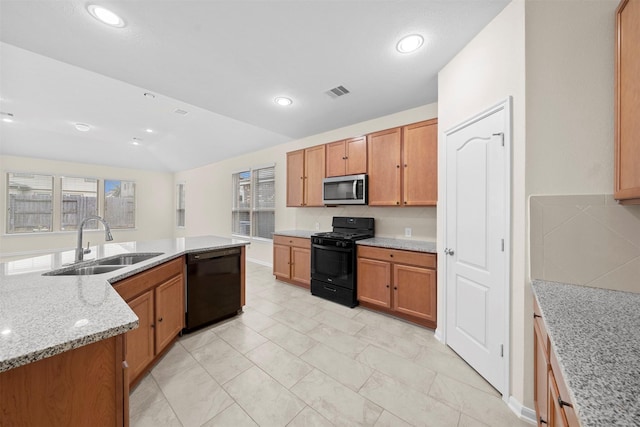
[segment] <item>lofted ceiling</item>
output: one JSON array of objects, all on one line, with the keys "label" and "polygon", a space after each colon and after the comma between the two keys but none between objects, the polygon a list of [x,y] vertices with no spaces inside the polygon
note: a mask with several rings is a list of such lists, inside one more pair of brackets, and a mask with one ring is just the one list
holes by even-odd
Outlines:
[{"label": "lofted ceiling", "polygon": [[[505,7],[509,0],[356,0],[334,1],[292,0],[288,1],[198,0],[79,1],[75,0],[0,0],[0,111],[13,113],[13,123],[0,122],[0,154],[55,159],[161,171],[185,170],[270,146],[437,101],[437,72],[496,15]],[[125,28],[112,28],[97,21],[85,10],[90,3],[107,7],[125,19]],[[394,47],[402,36],[419,32],[426,40],[420,51],[401,55]],[[351,92],[336,99],[326,92],[341,84]],[[284,108],[273,103],[275,96],[287,96],[294,100],[292,105]],[[91,125],[89,132],[78,132],[73,125],[79,122]],[[131,145],[133,137],[140,139],[138,146]],[[185,115],[175,114],[176,109],[187,111]],[[156,98],[143,96],[150,91]]]}]

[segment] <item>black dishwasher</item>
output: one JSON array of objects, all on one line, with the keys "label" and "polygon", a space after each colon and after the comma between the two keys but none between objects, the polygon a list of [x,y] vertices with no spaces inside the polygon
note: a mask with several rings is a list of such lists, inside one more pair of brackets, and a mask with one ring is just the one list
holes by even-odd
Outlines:
[{"label": "black dishwasher", "polygon": [[241,309],[241,248],[230,248],[190,254],[187,255],[187,271],[185,332],[190,332],[199,328],[236,315]]}]

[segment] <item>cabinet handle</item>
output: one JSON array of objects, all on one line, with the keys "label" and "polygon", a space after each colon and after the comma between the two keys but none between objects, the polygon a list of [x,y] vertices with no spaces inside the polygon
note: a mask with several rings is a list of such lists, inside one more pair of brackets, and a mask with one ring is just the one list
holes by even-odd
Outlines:
[{"label": "cabinet handle", "polygon": [[571,404],[567,402],[562,400],[560,396],[559,396],[557,400],[560,407],[563,408],[561,407],[565,406],[573,408],[572,404]]},{"label": "cabinet handle", "polygon": [[334,292],[337,292],[337,289],[327,288],[329,287],[324,286],[324,289],[327,290]]},{"label": "cabinet handle", "polygon": [[547,424],[547,421],[545,420],[541,417],[539,417],[539,422],[542,424]]},{"label": "cabinet handle", "polygon": [[535,313],[533,315],[534,319],[537,318],[541,318],[542,316]]},{"label": "cabinet handle", "polygon": [[160,317],[159,320],[159,322],[162,322],[163,321],[163,317]]}]

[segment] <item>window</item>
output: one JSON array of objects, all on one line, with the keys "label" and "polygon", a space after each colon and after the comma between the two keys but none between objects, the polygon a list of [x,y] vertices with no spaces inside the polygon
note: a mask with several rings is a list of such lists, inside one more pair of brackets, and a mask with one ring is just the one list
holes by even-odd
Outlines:
[{"label": "window", "polygon": [[184,182],[176,185],[176,227],[185,227],[185,186]]},{"label": "window", "polygon": [[114,180],[105,180],[104,185],[104,218],[113,229],[135,228],[135,182]]},{"label": "window", "polygon": [[275,166],[267,166],[233,174],[233,192],[232,233],[241,236],[271,239],[275,228]]},{"label": "window", "polygon": [[52,230],[53,190],[53,176],[27,173],[11,173],[7,173],[8,193],[7,233],[47,232]]},{"label": "window", "polygon": [[[92,215],[98,215],[98,180],[93,178],[61,177],[61,209],[60,230],[76,230],[83,219]],[[90,221],[86,223],[85,228],[90,229],[98,229],[98,221]]]}]

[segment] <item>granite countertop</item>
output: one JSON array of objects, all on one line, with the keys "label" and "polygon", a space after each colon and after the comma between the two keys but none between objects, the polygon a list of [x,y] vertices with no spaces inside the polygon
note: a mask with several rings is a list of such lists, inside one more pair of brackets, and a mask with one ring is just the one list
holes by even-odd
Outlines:
[{"label": "granite countertop", "polygon": [[292,237],[307,238],[311,238],[312,235],[320,232],[321,231],[299,230],[285,230],[281,231],[278,231],[273,233],[273,235],[278,235]]},{"label": "granite countertop", "polygon": [[194,237],[148,241],[104,244],[92,248],[92,253],[85,256],[85,263],[90,264],[92,260],[119,254],[162,252],[157,257],[107,273],[84,276],[42,276],[46,272],[57,269],[74,260],[74,250],[56,252],[27,259],[6,262],[0,264],[0,372],[23,365],[135,329],[138,325],[138,319],[126,303],[112,287],[112,283],[188,253],[248,245],[246,241],[213,236]]},{"label": "granite countertop", "polygon": [[640,419],[640,335],[640,294],[537,280],[533,280],[532,287],[546,325],[553,350],[557,357],[564,378],[570,390],[570,397],[582,426],[637,426]]},{"label": "granite countertop", "polygon": [[378,247],[413,251],[420,252],[437,254],[436,242],[416,240],[409,240],[392,238],[378,237],[373,238],[360,240],[356,242],[359,245],[373,246]]}]

